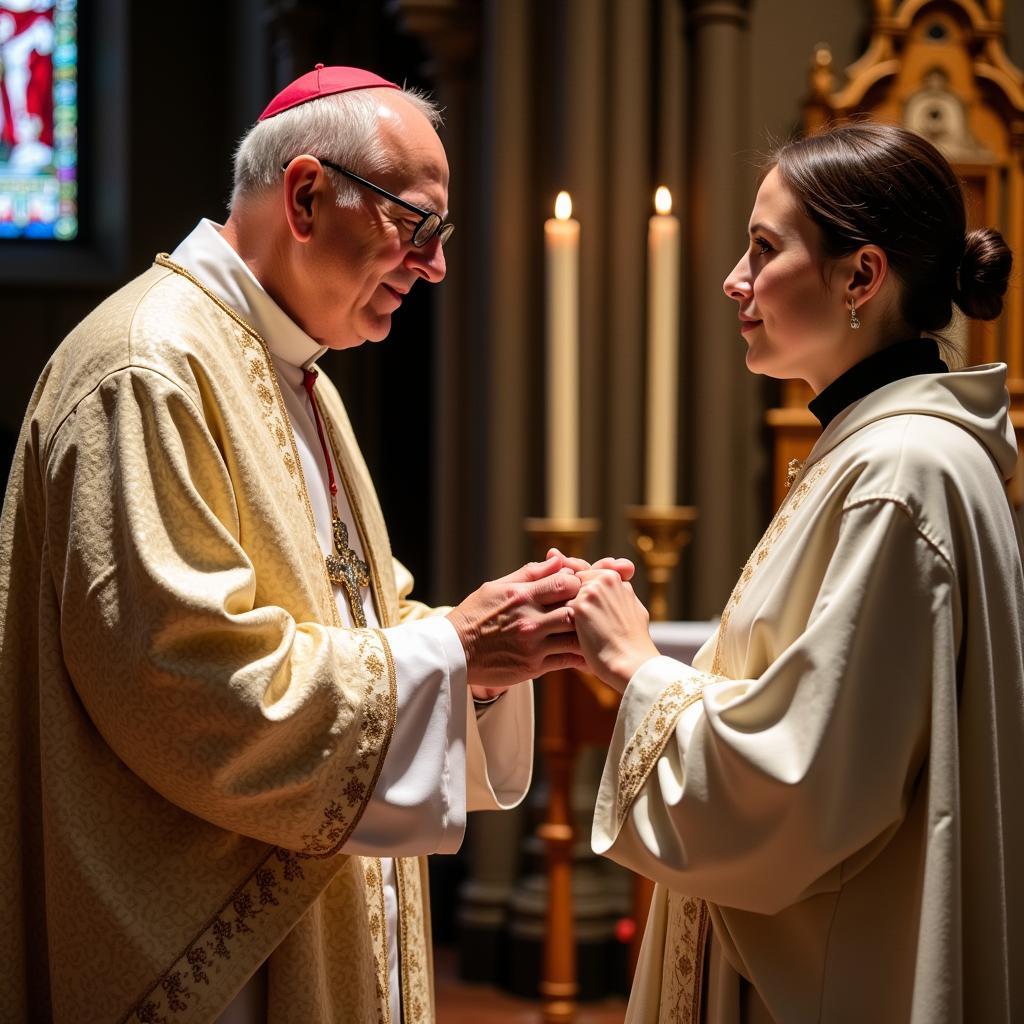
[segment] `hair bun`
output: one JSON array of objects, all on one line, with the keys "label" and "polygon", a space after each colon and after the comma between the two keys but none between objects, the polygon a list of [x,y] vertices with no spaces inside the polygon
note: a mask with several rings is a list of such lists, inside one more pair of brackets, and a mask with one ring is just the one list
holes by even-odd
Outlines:
[{"label": "hair bun", "polygon": [[969,317],[984,320],[992,320],[1000,315],[1012,264],[1012,253],[999,231],[991,228],[970,231],[966,236],[964,254],[960,265],[958,287],[954,297],[955,304]]}]

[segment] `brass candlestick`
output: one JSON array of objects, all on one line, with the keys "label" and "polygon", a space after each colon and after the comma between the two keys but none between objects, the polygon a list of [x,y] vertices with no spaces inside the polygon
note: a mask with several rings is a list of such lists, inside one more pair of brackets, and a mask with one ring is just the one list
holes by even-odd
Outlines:
[{"label": "brass candlestick", "polygon": [[668,587],[682,550],[690,540],[693,525],[699,515],[694,506],[638,506],[627,506],[625,513],[631,528],[633,543],[644,565],[649,586],[648,608],[652,621],[666,621],[668,617]]},{"label": "brass candlestick", "polygon": [[596,518],[531,517],[524,520],[525,529],[541,558],[551,546],[557,548],[566,556],[584,558],[590,540],[597,534],[600,528],[600,521]]},{"label": "brass candlestick", "polygon": [[[536,832],[546,847],[548,892],[542,974],[540,983],[544,1024],[568,1024],[574,1020],[578,990],[573,929],[572,878],[572,848],[574,836],[570,801],[573,755],[570,739],[571,697],[569,688],[575,684],[572,672],[550,672],[540,684],[541,706],[539,745],[548,774],[548,803],[544,819]],[[540,558],[553,546],[569,557],[585,558],[589,541],[597,534],[601,523],[595,518],[538,518],[526,519],[525,528]]]}]

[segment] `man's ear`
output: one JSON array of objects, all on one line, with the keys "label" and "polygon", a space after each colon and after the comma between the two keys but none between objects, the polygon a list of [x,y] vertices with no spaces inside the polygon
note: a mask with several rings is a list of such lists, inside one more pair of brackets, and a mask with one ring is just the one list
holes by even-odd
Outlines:
[{"label": "man's ear", "polygon": [[888,277],[889,271],[888,259],[884,250],[875,245],[865,245],[849,256],[845,271],[844,289],[842,293],[844,303],[848,304],[852,300],[858,308],[868,303],[880,290]]},{"label": "man's ear", "polygon": [[325,185],[325,172],[318,160],[306,153],[290,161],[285,169],[282,187],[286,218],[291,232],[296,241],[303,243],[308,242],[312,236],[315,211],[315,202],[318,194]]}]

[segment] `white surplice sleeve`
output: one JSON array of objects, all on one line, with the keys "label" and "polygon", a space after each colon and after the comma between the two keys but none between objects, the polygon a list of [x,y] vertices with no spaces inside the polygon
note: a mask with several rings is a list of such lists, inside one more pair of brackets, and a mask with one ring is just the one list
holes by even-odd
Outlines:
[{"label": "white surplice sleeve", "polygon": [[726,680],[660,656],[641,666],[624,693],[598,797],[593,832],[593,849],[678,891],[756,913],[771,914],[866,864],[903,820],[910,791],[927,750],[932,689],[943,686],[955,695],[959,615],[958,589],[953,567],[898,503],[879,500],[844,509],[837,538],[805,628],[757,678]]},{"label": "white surplice sleeve", "polygon": [[393,735],[375,789],[344,851],[355,855],[397,857],[456,852],[462,843],[467,810],[507,809],[521,802],[529,786],[533,759],[533,714],[532,683],[520,683],[477,713],[468,691],[466,661],[460,639],[442,610],[404,601],[412,578],[396,563],[396,574],[402,599],[403,623],[385,630],[395,666],[397,693],[397,714]]}]

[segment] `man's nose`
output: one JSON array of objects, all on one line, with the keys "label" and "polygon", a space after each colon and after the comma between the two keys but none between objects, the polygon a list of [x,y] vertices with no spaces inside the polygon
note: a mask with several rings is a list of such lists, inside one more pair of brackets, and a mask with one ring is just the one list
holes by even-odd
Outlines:
[{"label": "man's nose", "polygon": [[406,266],[413,270],[430,283],[439,283],[446,275],[446,263],[442,245],[440,239],[436,236],[421,247],[412,247],[405,261]]}]

